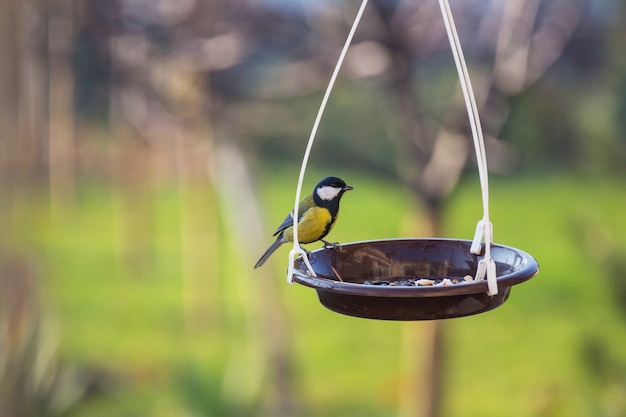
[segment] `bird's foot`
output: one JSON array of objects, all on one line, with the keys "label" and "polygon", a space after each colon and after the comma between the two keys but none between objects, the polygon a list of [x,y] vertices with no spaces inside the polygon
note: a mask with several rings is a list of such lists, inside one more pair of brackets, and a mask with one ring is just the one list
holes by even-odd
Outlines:
[{"label": "bird's foot", "polygon": [[340,243],[338,242],[329,242],[325,240],[321,239],[322,243],[323,242],[325,250],[326,249],[340,249],[341,247]]}]

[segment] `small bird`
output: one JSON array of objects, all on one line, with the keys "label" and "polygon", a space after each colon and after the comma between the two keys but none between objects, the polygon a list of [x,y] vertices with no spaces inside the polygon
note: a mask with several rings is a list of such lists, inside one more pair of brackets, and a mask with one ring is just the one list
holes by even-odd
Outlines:
[{"label": "small bird", "polygon": [[[332,230],[338,216],[340,199],[345,192],[354,189],[338,177],[326,177],[315,186],[313,192],[300,201],[298,208],[298,242],[305,244],[321,240],[326,245],[330,244],[322,239]],[[274,252],[284,243],[293,242],[293,213],[292,211],[278,227],[272,236],[278,236],[273,244],[268,248],[255,265],[255,269],[263,265],[270,255]]]}]

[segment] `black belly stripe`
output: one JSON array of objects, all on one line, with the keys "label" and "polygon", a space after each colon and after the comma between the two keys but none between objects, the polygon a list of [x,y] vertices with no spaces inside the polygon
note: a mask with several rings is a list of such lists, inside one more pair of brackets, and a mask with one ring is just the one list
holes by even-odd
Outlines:
[{"label": "black belly stripe", "polygon": [[333,216],[330,222],[328,222],[322,235],[320,238],[320,240],[324,238],[330,231],[336,219],[336,216]]}]

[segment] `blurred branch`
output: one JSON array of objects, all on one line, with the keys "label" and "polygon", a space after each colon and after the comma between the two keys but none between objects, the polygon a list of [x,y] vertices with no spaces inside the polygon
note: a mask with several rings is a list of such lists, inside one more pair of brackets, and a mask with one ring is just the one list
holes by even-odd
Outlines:
[{"label": "blurred branch", "polygon": [[504,4],[497,41],[495,61],[492,76],[496,85],[503,91],[514,93],[521,91],[525,85],[529,68],[528,59],[530,51],[532,34],[541,0],[512,0]]},{"label": "blurred branch", "polygon": [[581,18],[588,0],[564,1],[555,1],[550,4],[548,11],[538,24],[541,0],[514,0],[505,3],[503,14],[500,22],[493,75],[495,87],[507,96],[517,94],[526,89],[544,75],[548,69],[562,54]]}]

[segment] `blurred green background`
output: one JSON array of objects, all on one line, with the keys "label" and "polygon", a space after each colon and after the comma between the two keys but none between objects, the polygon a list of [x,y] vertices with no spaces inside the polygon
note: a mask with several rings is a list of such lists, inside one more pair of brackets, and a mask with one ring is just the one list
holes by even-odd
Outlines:
[{"label": "blurred green background", "polygon": [[[322,308],[313,290],[285,282],[288,248],[281,249],[261,270],[251,267],[271,241],[270,234],[291,208],[304,147],[325,87],[358,6],[349,1],[247,0],[4,0],[0,10],[0,416],[368,417],[507,416],[626,416],[626,86],[626,5],[620,0],[462,0],[451,2],[481,112],[490,170],[490,202],[496,242],[524,249],[538,259],[542,270],[536,278],[513,289],[509,301],[490,313],[439,322],[388,322],[344,317]],[[343,242],[386,238],[432,236],[471,239],[483,211],[467,118],[438,5],[435,0],[371,0],[321,123],[302,192],[307,193],[322,176],[337,175],[356,188],[342,200],[342,214],[329,239]]]}]

